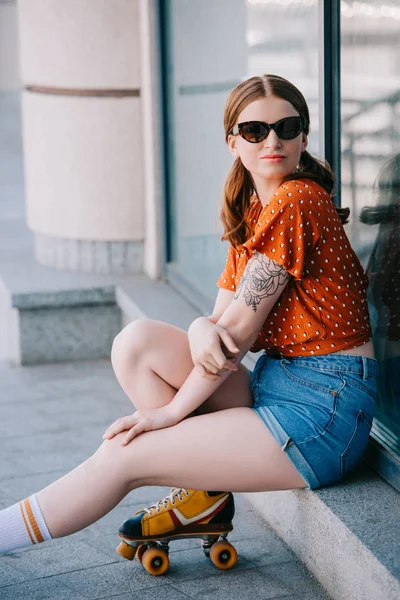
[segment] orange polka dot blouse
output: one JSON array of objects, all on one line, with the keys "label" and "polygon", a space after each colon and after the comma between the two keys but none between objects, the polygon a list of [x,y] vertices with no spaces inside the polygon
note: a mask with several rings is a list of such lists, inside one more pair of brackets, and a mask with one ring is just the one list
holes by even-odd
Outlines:
[{"label": "orange polka dot blouse", "polygon": [[316,182],[308,178],[289,181],[282,184],[264,207],[256,196],[252,198],[248,218],[254,232],[253,236],[237,249],[230,244],[225,268],[215,284],[219,287],[235,292],[248,261],[255,250],[262,253],[283,266],[292,276],[283,292],[269,314],[250,352],[257,352],[265,348],[268,354],[284,356],[302,356],[326,354],[358,346],[372,339],[366,294],[368,280],[358,259],[351,246],[330,196],[326,190]]}]

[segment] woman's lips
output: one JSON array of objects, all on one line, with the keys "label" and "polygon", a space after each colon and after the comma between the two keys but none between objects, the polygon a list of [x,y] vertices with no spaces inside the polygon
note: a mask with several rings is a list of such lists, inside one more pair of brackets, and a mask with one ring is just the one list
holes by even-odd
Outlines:
[{"label": "woman's lips", "polygon": [[283,160],[284,160],[285,157],[277,156],[270,156],[272,157],[265,156],[267,157],[262,157],[262,160],[266,160],[272,162],[279,162]]}]

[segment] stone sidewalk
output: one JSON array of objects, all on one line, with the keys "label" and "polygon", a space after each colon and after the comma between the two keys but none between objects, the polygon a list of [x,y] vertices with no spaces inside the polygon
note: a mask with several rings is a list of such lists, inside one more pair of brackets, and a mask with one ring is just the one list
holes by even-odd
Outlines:
[{"label": "stone sidewalk", "polygon": [[[46,599],[69,600],[114,598],[118,600],[179,600],[198,598],[206,600],[242,600],[250,596],[254,600],[281,598],[296,600],[319,600],[329,598],[318,583],[240,494],[235,494],[236,512],[233,532],[228,536],[238,550],[238,561],[234,568],[225,572],[217,569],[204,555],[197,540],[181,540],[170,544],[171,567],[165,576],[157,577],[149,576],[135,559],[132,563],[119,557],[115,551],[118,527],[128,515],[154,502],[169,493],[169,488],[147,487],[133,491],[110,513],[91,526],[67,538],[59,539],[0,557],[0,600],[42,600]],[[14,369],[0,365],[0,510],[43,488],[87,458],[101,444],[103,431],[115,419],[130,412],[132,406],[115,379],[109,361],[95,361]]]}]

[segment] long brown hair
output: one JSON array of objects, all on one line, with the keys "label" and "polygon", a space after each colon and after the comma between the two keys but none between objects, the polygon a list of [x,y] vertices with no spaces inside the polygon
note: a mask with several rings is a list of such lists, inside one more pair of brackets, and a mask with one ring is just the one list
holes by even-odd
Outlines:
[{"label": "long brown hair", "polygon": [[[302,93],[289,81],[277,75],[267,74],[260,76],[254,76],[237,85],[230,93],[225,104],[224,118],[225,139],[228,143],[228,136],[240,113],[252,102],[263,97],[275,96],[288,101],[306,121],[306,127],[303,132],[308,136],[310,125],[310,120],[308,106]],[[240,158],[236,158],[224,184],[222,205],[220,216],[224,229],[224,233],[220,241],[227,240],[235,247],[239,246],[254,234],[250,224],[246,222],[246,217],[250,204],[250,199],[256,190],[251,174],[243,165]],[[333,197],[332,191],[334,186],[334,174],[328,162],[312,156],[305,150],[301,155],[298,170],[289,174],[282,178],[282,183],[295,179],[308,178],[317,182]],[[346,223],[349,215],[349,209],[337,209],[342,223]]]}]

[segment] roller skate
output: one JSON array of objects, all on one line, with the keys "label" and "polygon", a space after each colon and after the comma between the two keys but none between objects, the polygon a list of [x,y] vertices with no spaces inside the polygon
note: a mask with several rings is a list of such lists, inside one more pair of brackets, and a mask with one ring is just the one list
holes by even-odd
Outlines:
[{"label": "roller skate", "polygon": [[178,488],[171,488],[170,494],[153,505],[138,512],[124,522],[119,530],[119,536],[122,540],[116,549],[118,554],[128,560],[133,560],[136,556],[148,573],[154,575],[163,575],[169,568],[169,542],[176,539],[200,538],[203,551],[218,568],[226,570],[234,566],[237,560],[237,552],[226,538],[229,532],[233,530],[232,522],[235,511],[233,494],[229,492],[211,492]]}]

